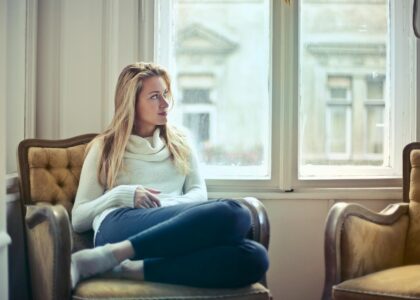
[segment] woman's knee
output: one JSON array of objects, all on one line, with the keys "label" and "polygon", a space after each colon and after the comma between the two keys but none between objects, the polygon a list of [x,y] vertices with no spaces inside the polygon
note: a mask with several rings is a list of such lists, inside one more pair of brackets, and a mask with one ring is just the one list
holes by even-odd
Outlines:
[{"label": "woman's knee", "polygon": [[269,267],[269,262],[268,253],[266,249],[260,244],[254,241],[249,240],[245,240],[241,246],[242,255],[241,256],[243,260],[243,265],[246,268],[241,271],[245,272],[243,274],[249,282],[250,283],[256,282],[262,279]]},{"label": "woman's knee", "polygon": [[234,232],[241,232],[241,235],[245,235],[251,227],[252,223],[251,216],[249,210],[237,201],[228,199],[221,199],[214,202],[214,208],[213,212],[215,213],[217,221],[224,227],[224,230],[229,231],[230,228],[234,230]]}]

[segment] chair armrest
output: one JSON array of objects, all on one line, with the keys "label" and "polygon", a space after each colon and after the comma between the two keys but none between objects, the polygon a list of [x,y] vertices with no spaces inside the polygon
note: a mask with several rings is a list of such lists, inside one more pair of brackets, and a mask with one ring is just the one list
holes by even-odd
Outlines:
[{"label": "chair armrest", "polygon": [[270,227],[267,213],[265,208],[263,204],[257,199],[253,197],[244,197],[246,198],[237,199],[250,210],[252,218],[252,227],[249,238],[254,240],[258,242],[264,246],[268,250],[269,245],[270,231]]},{"label": "chair armrest", "polygon": [[41,299],[45,300],[60,299],[69,299],[71,295],[70,262],[71,262],[71,227],[66,209],[60,205],[39,204],[26,206],[26,215],[25,219],[26,227],[26,236],[32,292],[33,299]]},{"label": "chair armrest", "polygon": [[337,203],[331,208],[327,217],[325,232],[325,273],[326,275],[323,294],[323,299],[331,299],[332,286],[348,279],[354,278],[385,269],[403,264],[406,237],[408,228],[408,203],[402,203],[392,204],[379,213],[376,213],[357,204]]}]

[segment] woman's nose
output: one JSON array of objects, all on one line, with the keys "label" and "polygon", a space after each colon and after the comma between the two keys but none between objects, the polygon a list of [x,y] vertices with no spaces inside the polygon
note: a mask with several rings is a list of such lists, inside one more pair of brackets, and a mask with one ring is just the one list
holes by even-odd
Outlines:
[{"label": "woman's nose", "polygon": [[163,96],[161,96],[160,106],[165,108],[169,107],[169,100],[167,99]]}]

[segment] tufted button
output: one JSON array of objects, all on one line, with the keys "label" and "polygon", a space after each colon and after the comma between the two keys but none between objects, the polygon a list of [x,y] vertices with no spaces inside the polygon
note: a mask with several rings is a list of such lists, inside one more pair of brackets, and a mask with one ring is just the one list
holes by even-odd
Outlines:
[{"label": "tufted button", "polygon": [[45,169],[49,171],[51,168],[51,166],[48,162],[45,167]]},{"label": "tufted button", "polygon": [[60,188],[63,188],[64,184],[64,182],[62,181],[58,181],[57,184]]}]

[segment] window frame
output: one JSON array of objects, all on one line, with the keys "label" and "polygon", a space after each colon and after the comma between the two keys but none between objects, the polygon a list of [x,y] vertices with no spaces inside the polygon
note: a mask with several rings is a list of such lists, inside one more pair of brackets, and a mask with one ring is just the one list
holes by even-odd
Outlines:
[{"label": "window frame", "polygon": [[[352,198],[377,199],[395,199],[400,192],[402,182],[401,177],[390,174],[378,177],[366,178],[330,178],[326,177],[299,179],[298,174],[298,163],[299,153],[298,144],[299,138],[297,130],[298,126],[298,105],[299,19],[299,1],[291,1],[290,5],[283,2],[270,0],[270,44],[270,81],[269,94],[272,100],[270,106],[271,166],[270,164],[271,179],[248,180],[244,179],[212,179],[206,180],[210,192],[214,195],[232,193],[239,195],[251,192],[264,198],[272,199],[279,198],[305,198],[310,192],[312,198],[320,199],[331,197],[331,191],[336,196],[343,192],[342,199],[347,198],[348,189],[367,189],[368,193],[352,193]],[[415,64],[407,59],[405,61],[396,63],[399,54],[408,46],[409,52],[415,54],[419,52],[411,27],[411,5],[403,1],[390,0],[392,23],[400,25],[391,29],[391,48],[389,52],[394,55],[390,58],[391,64],[394,68],[389,80],[395,84],[390,89],[391,98],[395,96],[399,90],[399,97],[409,99],[407,107],[391,107],[396,110],[396,115],[390,127],[395,128],[394,124],[400,124],[404,121],[410,125],[408,130],[391,130],[390,135],[394,140],[396,145],[401,145],[403,141],[412,140],[420,136],[413,124],[419,124],[420,109],[417,105],[418,93],[415,85],[418,66],[418,53],[415,57]],[[155,1],[153,5],[148,4],[148,0],[140,0],[143,19],[140,24],[140,33],[144,28],[147,32],[143,35],[152,36],[168,33],[172,21],[171,18],[162,18],[157,31],[149,26],[142,27],[143,23],[148,22],[157,25],[160,14],[169,13],[173,1]],[[157,49],[166,47],[157,43],[148,44],[142,43],[140,53],[153,53],[153,60],[168,66],[170,61],[161,57],[157,60]],[[391,162],[397,169],[401,169],[401,155],[394,145],[390,152]],[[411,83],[410,88],[404,90],[404,85],[407,81]],[[167,45],[171,43],[170,39],[166,39]],[[294,191],[293,195],[284,192]],[[172,54],[168,50],[167,58]],[[405,59],[408,55],[402,55]],[[406,80],[402,78],[412,78]]]}]

